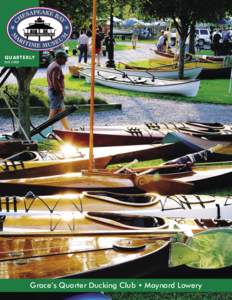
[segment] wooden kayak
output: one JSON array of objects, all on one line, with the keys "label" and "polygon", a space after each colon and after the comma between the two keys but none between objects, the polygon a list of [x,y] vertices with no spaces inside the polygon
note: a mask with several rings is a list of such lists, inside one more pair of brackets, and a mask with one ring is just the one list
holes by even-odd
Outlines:
[{"label": "wooden kayak", "polygon": [[[82,149],[77,154],[70,158],[65,158],[65,155],[61,153],[56,153],[43,151],[39,152],[23,152],[2,161],[0,161],[0,178],[3,179],[17,178],[36,177],[40,177],[45,175],[49,176],[79,171],[83,170],[88,168],[89,159],[89,149]],[[145,160],[162,158],[171,159],[176,157],[177,153],[183,155],[192,151],[191,149],[179,143],[174,144],[140,145],[131,146],[99,147],[94,149],[95,167],[101,169],[105,168],[108,164],[125,162],[137,159],[141,161]]]},{"label": "wooden kayak", "polygon": [[[136,125],[122,126],[99,126],[95,128],[94,135],[94,139],[95,147],[104,146],[108,146],[140,144],[144,144],[149,138],[149,142],[154,143],[160,142],[162,139],[162,144],[165,140],[165,136],[171,132],[179,132],[194,136],[203,137],[208,139],[222,142],[223,141],[232,141],[232,133],[231,126],[218,123],[203,123],[190,122],[186,123],[146,123],[141,126]],[[62,130],[54,130],[54,133],[63,140],[74,144],[80,147],[85,147],[88,145],[89,137],[89,127],[81,127],[72,131]]]},{"label": "wooden kayak", "polygon": [[[151,130],[156,131],[167,129],[171,131],[172,130],[176,130],[180,128],[188,128],[188,129],[192,128],[194,129],[211,131],[228,130],[228,131],[232,129],[232,125],[230,124],[224,124],[216,122],[209,123],[190,121],[186,121],[188,122],[162,123],[154,123],[156,122],[145,123],[141,125],[135,125],[131,124],[122,126],[119,125],[115,126],[108,125],[100,126],[96,126],[93,128],[97,131],[104,131],[102,130],[111,131],[116,131],[125,130],[129,131],[133,129],[135,130],[137,129],[142,131],[143,130],[147,129]],[[75,130],[80,131],[87,131],[89,130],[89,126],[81,126]]]},{"label": "wooden kayak", "polygon": [[135,192],[150,191],[165,195],[169,194],[184,193],[189,193],[193,188],[192,184],[180,182],[172,179],[167,178],[159,179],[160,176],[148,175],[138,176],[134,174],[117,174],[107,171],[95,171],[90,173],[84,170],[83,172],[69,173],[61,175],[48,176],[44,177],[0,180],[0,195],[25,195],[29,190],[38,195],[42,195],[53,194],[61,192],[77,192],[88,190],[101,190],[121,192]]},{"label": "wooden kayak", "polygon": [[145,216],[164,217],[210,219],[230,219],[232,211],[231,207],[232,201],[232,196],[227,196],[223,197],[206,195],[184,195],[162,196],[155,193],[135,194],[126,194],[102,191],[87,191],[82,193],[68,194],[58,194],[50,196],[35,196],[32,192],[23,197],[13,196],[1,197],[0,202],[0,215],[6,215],[15,216],[19,213],[27,215],[31,214],[46,213],[51,213],[56,214],[68,212],[84,212],[88,211],[101,212],[126,213],[130,215],[138,214]]},{"label": "wooden kayak", "polygon": [[[232,175],[232,166],[231,162],[209,163],[202,163],[191,166],[187,165],[181,169],[181,168],[176,173],[175,169],[163,169],[157,170],[155,167],[153,172],[151,167],[149,171],[149,167],[139,169],[131,170],[131,172],[135,172],[141,176],[143,174],[157,174],[157,171],[160,175],[160,178],[169,178],[174,179],[179,182],[185,183],[189,183],[193,184],[193,192],[197,193],[202,189],[208,189],[212,187],[216,187],[219,188],[223,187],[227,187],[231,185]],[[152,177],[147,177],[147,181],[139,188],[149,191],[150,187],[153,183]],[[149,180],[151,180],[151,184],[150,186]]]},{"label": "wooden kayak", "polygon": [[[107,131],[105,133],[104,128],[100,131],[94,131],[94,138],[95,136],[94,143],[95,147],[108,146],[115,146],[134,145],[149,144],[160,143],[165,135],[160,132],[152,132],[148,129],[128,130],[126,128],[122,130],[116,130],[112,133]],[[60,137],[63,140],[67,141],[76,145],[79,147],[87,147],[89,143],[89,131],[81,131],[75,130],[71,131],[67,130],[54,130],[54,133]]]},{"label": "wooden kayak", "polygon": [[[109,76],[109,72],[96,71],[95,78],[95,82],[102,85],[113,88],[132,91],[141,92],[155,93],[162,94],[175,94],[182,95],[188,97],[194,97],[197,95],[200,85],[200,81],[192,79],[188,80],[170,80],[172,79],[167,80],[151,78],[146,77],[142,78],[135,76],[128,76],[124,74],[114,74]],[[85,77],[87,83],[91,83],[91,74],[90,70],[85,70],[80,72],[81,76]]]},{"label": "wooden kayak", "polygon": [[225,161],[228,160],[232,160],[228,158],[232,155],[232,140],[231,142],[227,141],[215,141],[193,136],[187,134],[172,132],[174,133],[168,133],[166,137],[164,138],[163,142],[166,143],[181,143],[197,152],[198,151],[209,149],[219,156],[221,155]]},{"label": "wooden kayak", "polygon": [[3,158],[12,155],[21,151],[29,150],[33,151],[37,151],[38,147],[37,143],[33,142],[27,143],[29,142],[24,141],[14,140],[0,140],[0,157]]}]

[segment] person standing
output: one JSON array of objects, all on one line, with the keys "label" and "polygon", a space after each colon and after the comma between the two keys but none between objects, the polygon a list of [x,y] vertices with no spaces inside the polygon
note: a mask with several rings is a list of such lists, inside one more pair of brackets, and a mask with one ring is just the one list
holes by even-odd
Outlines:
[{"label": "person standing", "polygon": [[100,66],[100,57],[102,49],[102,43],[103,39],[101,34],[100,33],[99,28],[96,33],[96,48],[95,53],[97,57],[97,65]]},{"label": "person standing", "polygon": [[81,32],[81,34],[79,38],[79,52],[80,50],[79,59],[79,63],[81,63],[82,58],[84,55],[84,62],[87,63],[88,49],[89,38],[88,37],[86,34],[86,30],[84,29],[82,29]]},{"label": "person standing", "polygon": [[[53,118],[55,115],[65,110],[64,99],[64,77],[61,66],[65,65],[67,61],[67,53],[64,51],[60,50],[55,53],[55,61],[54,61],[48,66],[47,73],[48,91],[48,95],[50,103],[50,106],[49,119]],[[64,128],[64,129],[68,130],[69,126],[67,118],[66,117],[61,119],[61,122]]]},{"label": "person standing", "polygon": [[132,45],[133,49],[136,49],[138,39],[139,35],[139,28],[138,30],[137,25],[135,25],[134,29],[133,27],[132,40]]},{"label": "person standing", "polygon": [[158,40],[157,46],[157,50],[161,52],[165,52],[164,48],[165,38],[164,34],[164,30],[162,30],[161,33],[161,35]]}]

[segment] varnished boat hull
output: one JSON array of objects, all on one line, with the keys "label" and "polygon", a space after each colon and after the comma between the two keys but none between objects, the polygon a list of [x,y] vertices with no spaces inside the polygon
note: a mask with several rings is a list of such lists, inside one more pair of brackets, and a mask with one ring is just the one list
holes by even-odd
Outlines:
[{"label": "varnished boat hull", "polygon": [[[109,146],[116,146],[133,145],[152,144],[161,142],[164,136],[163,134],[158,132],[151,135],[146,132],[135,134],[137,133],[129,133],[125,131],[117,133],[115,132],[103,132],[105,133],[95,132],[94,135],[94,147]],[[74,131],[54,130],[54,133],[60,137],[61,139],[76,145],[79,147],[88,147],[89,143],[89,132]]]},{"label": "varnished boat hull", "polygon": [[[51,249],[50,252],[51,256],[38,258],[25,259],[0,263],[0,278],[54,278],[100,278],[104,276],[112,278],[119,277],[140,277],[154,270],[158,272],[168,264],[169,250],[169,241],[162,241],[159,246],[150,244],[144,249],[133,251],[106,249],[112,247],[112,243],[124,237],[117,236],[117,238],[107,237],[102,238],[97,236],[93,237],[53,238],[47,237],[45,241],[43,238],[29,237],[25,239],[21,238],[15,238],[11,241],[8,239],[1,238],[0,242],[2,245],[1,249],[16,251],[21,248],[25,251],[36,246],[37,250],[29,252],[39,256],[40,248],[45,248],[42,254],[46,254],[46,247]],[[67,243],[78,244],[83,248],[89,248],[89,251],[82,251],[76,253],[52,256],[52,253],[67,251],[71,251],[72,247]],[[101,248],[104,250],[93,250],[96,248]],[[2,263],[4,266],[4,271],[1,267]],[[133,240],[133,235],[128,237]],[[138,239],[136,236],[134,239]]]},{"label": "varnished boat hull", "polygon": [[3,158],[17,153],[21,151],[29,150],[33,151],[37,151],[38,147],[38,145],[34,142],[29,143],[16,140],[17,141],[11,140],[0,140],[0,157]]}]

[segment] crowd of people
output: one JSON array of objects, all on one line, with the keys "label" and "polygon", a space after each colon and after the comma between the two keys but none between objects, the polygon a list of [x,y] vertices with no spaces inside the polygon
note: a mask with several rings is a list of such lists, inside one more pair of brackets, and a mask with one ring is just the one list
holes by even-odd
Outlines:
[{"label": "crowd of people", "polygon": [[[214,53],[216,56],[221,55],[231,55],[232,49],[232,29],[228,28],[228,29],[221,30],[223,29],[216,29],[211,31],[210,39],[211,41],[211,49],[214,50]],[[169,38],[170,34],[169,28],[167,28],[165,32],[165,30],[161,30],[160,36],[159,36],[157,44],[157,50],[161,52],[166,52],[168,48],[170,48],[169,42]],[[189,45],[189,35],[186,40],[186,51],[188,51]],[[178,46],[180,43],[180,37],[179,35],[178,42]],[[196,37],[196,45],[198,44],[197,41],[197,34]]]},{"label": "crowd of people", "polygon": [[[84,58],[84,63],[87,63],[88,57],[88,55],[92,46],[92,26],[90,25],[88,29],[84,28],[81,31],[78,41],[79,58],[78,59],[79,63],[81,63],[83,58]],[[96,32],[96,48],[95,46],[96,62],[99,67],[100,65],[100,58],[102,53],[105,57],[107,55],[106,54],[109,50],[109,43],[110,39],[109,34],[108,32],[103,32],[102,26],[98,26]]]}]

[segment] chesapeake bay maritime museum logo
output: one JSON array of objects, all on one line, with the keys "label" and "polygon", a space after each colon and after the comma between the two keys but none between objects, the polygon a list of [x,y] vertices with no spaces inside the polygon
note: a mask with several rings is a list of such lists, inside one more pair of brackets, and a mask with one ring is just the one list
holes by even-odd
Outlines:
[{"label": "chesapeake bay maritime museum logo", "polygon": [[7,26],[7,31],[8,35],[13,42],[19,46],[26,49],[33,50],[46,50],[50,49],[55,48],[64,43],[70,36],[72,31],[72,27],[70,22],[66,16],[58,11],[53,9],[42,7],[34,7],[19,12],[10,19]]}]

